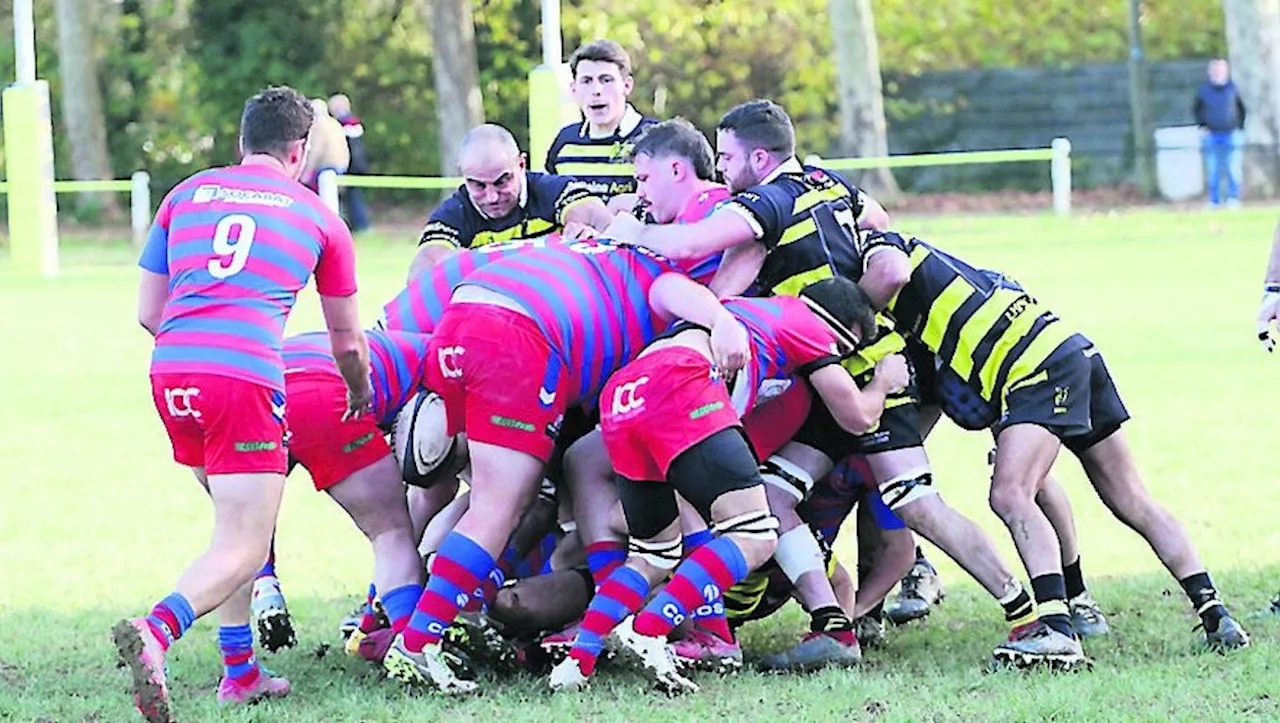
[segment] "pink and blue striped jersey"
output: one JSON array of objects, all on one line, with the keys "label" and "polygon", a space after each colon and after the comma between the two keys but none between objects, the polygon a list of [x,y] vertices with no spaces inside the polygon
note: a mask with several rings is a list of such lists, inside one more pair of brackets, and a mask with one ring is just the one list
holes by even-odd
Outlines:
[{"label": "pink and blue striped jersey", "polygon": [[[630,361],[667,326],[666,321],[652,310],[647,297],[655,280],[665,273],[680,271],[671,261],[642,248],[620,245],[608,239],[592,239],[528,249],[485,266],[466,278],[464,284],[478,286],[504,295],[521,304],[539,326],[576,388],[568,404],[594,404],[608,376]],[[547,388],[554,389],[556,370],[550,370]]]},{"label": "pink and blue striped jersey", "polygon": [[[430,339],[429,335],[403,332],[372,330],[366,332],[370,353],[371,380],[373,391],[373,414],[379,426],[387,428],[400,410],[418,390]],[[341,381],[341,375],[332,354],[328,332],[311,332],[285,338],[282,353],[286,374],[304,371],[331,374]]]},{"label": "pink and blue striped jersey", "polygon": [[[678,224],[694,223],[707,217],[718,208],[725,204],[733,196],[726,186],[716,186],[695,194],[689,201],[674,222]],[[722,252],[704,258],[678,264],[685,273],[700,284],[709,285],[717,273],[722,257]]]},{"label": "pink and blue striped jersey", "polygon": [[277,169],[261,165],[239,165],[200,172],[183,181],[169,193],[160,206],[139,262],[143,269],[169,277],[169,295],[156,337],[151,373],[205,373],[244,380],[278,390],[284,389],[281,347],[285,322],[298,294],[314,272],[320,295],[344,297],[357,292],[351,235],[342,219],[324,206],[319,197]]},{"label": "pink and blue striped jersey", "polygon": [[474,271],[494,261],[517,253],[531,245],[531,241],[492,244],[461,250],[443,259],[428,271],[419,275],[384,307],[380,327],[385,329],[419,333],[433,333],[449,303],[453,292]]},{"label": "pink and blue striped jersey", "polygon": [[748,374],[747,378],[733,386],[744,391],[734,394],[734,402],[739,414],[744,414],[756,405],[759,390],[766,381],[787,379],[795,374],[807,375],[828,364],[837,364],[841,361],[836,334],[797,297],[777,296],[764,298],[733,298],[724,300],[723,304],[746,328],[750,336],[752,356],[747,366],[740,374]]}]

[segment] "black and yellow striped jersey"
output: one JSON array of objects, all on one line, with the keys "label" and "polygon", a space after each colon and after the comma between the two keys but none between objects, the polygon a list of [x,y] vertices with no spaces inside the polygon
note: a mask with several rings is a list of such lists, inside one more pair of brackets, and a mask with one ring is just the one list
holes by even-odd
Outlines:
[{"label": "black and yellow striped jersey", "polygon": [[549,173],[571,176],[582,182],[592,194],[607,199],[620,194],[635,192],[634,167],[630,160],[632,146],[642,131],[659,121],[643,116],[629,104],[618,129],[610,136],[595,138],[588,136],[588,123],[572,124],[562,128],[549,149],[545,167]]},{"label": "black and yellow striped jersey", "polygon": [[889,232],[863,234],[858,245],[865,261],[884,248],[896,248],[907,255],[912,269],[909,281],[885,307],[900,333],[918,340],[990,402],[1001,402],[1010,387],[1031,376],[1056,351],[1067,352],[1090,343],[1017,285],[1002,282],[1000,275],[976,268],[920,240]]},{"label": "black and yellow striped jersey", "polygon": [[565,211],[575,204],[592,197],[584,185],[567,177],[527,171],[524,189],[520,201],[510,213],[500,218],[491,218],[479,211],[471,201],[465,187],[461,187],[433,211],[421,233],[419,245],[436,244],[456,248],[469,248],[507,241],[535,238],[561,230]]},{"label": "black and yellow striped jersey", "polygon": [[[757,281],[759,294],[797,295],[808,285],[838,275],[857,282],[863,269],[856,241],[857,225],[865,209],[865,198],[860,190],[838,175],[815,167],[805,166],[793,159],[780,166],[773,177],[734,196],[726,206],[737,211],[748,220],[768,252]],[[879,360],[904,348],[905,340],[893,331],[892,321],[880,315],[878,335],[841,364],[864,387]]]}]

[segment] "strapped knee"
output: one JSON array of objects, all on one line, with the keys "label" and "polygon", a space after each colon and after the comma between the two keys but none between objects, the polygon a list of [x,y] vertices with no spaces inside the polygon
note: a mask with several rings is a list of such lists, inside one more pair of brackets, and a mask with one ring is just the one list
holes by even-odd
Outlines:
[{"label": "strapped knee", "polygon": [[826,565],[826,559],[813,533],[807,525],[801,525],[782,534],[779,538],[774,558],[788,579],[794,584],[805,574],[811,572],[824,572]]},{"label": "strapped knee", "polygon": [[932,473],[925,468],[910,471],[895,477],[881,484],[880,489],[882,499],[890,510],[895,511],[906,505],[929,496],[939,494],[933,484]]},{"label": "strapped knee", "polygon": [[802,468],[788,460],[777,455],[772,455],[760,467],[761,476],[764,482],[781,490],[792,496],[799,502],[806,498],[814,487],[814,478]]},{"label": "strapped knee", "polygon": [[735,534],[747,539],[763,541],[772,541],[777,539],[778,519],[766,511],[764,512],[749,512],[714,523],[712,529],[718,535]]},{"label": "strapped knee", "polygon": [[673,540],[642,540],[633,537],[629,539],[628,546],[629,553],[655,568],[666,571],[673,570],[681,561],[683,552],[682,539],[678,534]]}]

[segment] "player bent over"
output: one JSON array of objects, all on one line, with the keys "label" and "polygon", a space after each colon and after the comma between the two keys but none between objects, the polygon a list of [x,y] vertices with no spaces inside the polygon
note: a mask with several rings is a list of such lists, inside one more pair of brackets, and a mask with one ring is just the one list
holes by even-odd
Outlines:
[{"label": "player bent over", "polygon": [[154,402],[171,441],[176,462],[191,468],[214,502],[214,527],[210,546],[180,577],[173,591],[143,617],[120,621],[112,630],[117,650],[132,675],[136,708],[151,722],[170,721],[164,658],[167,650],[199,617],[217,608],[220,619],[219,641],[227,671],[216,692],[219,702],[233,703],[288,693],[289,681],[266,674],[256,662],[249,623],[251,582],[267,558],[286,472],[284,376],[281,349],[285,321],[297,295],[314,271],[336,364],[347,386],[346,415],[359,416],[371,402],[368,351],[358,318],[352,240],[344,222],[297,180],[305,160],[314,110],[306,98],[289,88],[269,88],[247,100],[241,120],[240,144],[244,157],[239,165],[200,172],[176,186],[162,202],[140,260],[139,321],[156,337],[150,372]]},{"label": "player bent over", "polygon": [[[652,343],[638,359],[611,377],[602,394],[601,426],[606,447],[619,478],[619,494],[631,536],[627,562],[610,573],[593,598],[568,656],[551,672],[550,685],[554,691],[584,688],[611,630],[665,692],[696,690],[696,685],[680,675],[666,636],[698,606],[718,602],[722,593],[773,556],[777,543],[777,521],[770,511],[754,454],[741,429],[741,412],[754,405],[755,391],[764,379],[804,374],[849,425],[864,430],[878,415],[838,364],[874,323],[865,297],[853,282],[832,278],[805,289],[800,297],[726,300],[724,318],[709,330],[677,326],[675,335]],[[716,362],[719,330],[735,319],[751,333],[752,359],[737,384],[747,384],[745,398],[736,407]],[[675,494],[679,492],[711,525],[717,536],[681,561],[682,537]],[[674,571],[671,581],[636,615],[651,587]],[[900,387],[908,381],[904,359],[896,369],[886,365]]]}]

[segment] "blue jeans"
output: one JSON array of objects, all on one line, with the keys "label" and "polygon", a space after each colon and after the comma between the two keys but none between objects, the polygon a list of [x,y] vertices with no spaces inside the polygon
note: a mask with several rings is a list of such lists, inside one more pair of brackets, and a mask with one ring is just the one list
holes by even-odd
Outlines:
[{"label": "blue jeans", "polygon": [[355,187],[348,187],[344,190],[349,227],[354,232],[363,231],[369,227],[371,222],[368,207],[363,197],[363,189]]},{"label": "blue jeans", "polygon": [[1208,132],[1202,139],[1202,151],[1206,168],[1206,179],[1210,203],[1217,206],[1224,200],[1221,193],[1221,188],[1224,182],[1226,186],[1226,200],[1230,201],[1239,199],[1239,191],[1241,135],[1238,131]]}]

